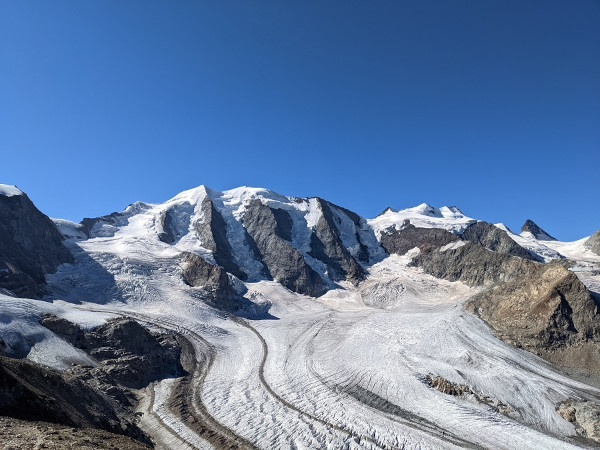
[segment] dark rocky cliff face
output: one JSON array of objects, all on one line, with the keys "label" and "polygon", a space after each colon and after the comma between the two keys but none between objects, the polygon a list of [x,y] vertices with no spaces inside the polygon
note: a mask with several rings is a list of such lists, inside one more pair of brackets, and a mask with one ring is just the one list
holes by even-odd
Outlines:
[{"label": "dark rocky cliff face", "polygon": [[460,235],[462,239],[474,242],[489,250],[499,253],[520,257],[525,259],[536,260],[534,256],[525,249],[519,245],[503,230],[489,223],[480,221],[468,226]]},{"label": "dark rocky cliff face", "polygon": [[227,272],[219,266],[210,263],[198,255],[187,252],[181,254],[183,265],[182,275],[184,282],[190,286],[200,288],[209,301],[218,306],[226,306],[235,302],[236,293],[230,282]]},{"label": "dark rocky cliff face", "polygon": [[258,250],[260,259],[266,267],[270,277],[292,291],[316,297],[326,292],[326,285],[318,273],[314,271],[304,258],[301,252],[291,245],[293,223],[289,213],[280,209],[273,209],[265,205],[259,200],[255,200],[248,207],[243,219],[243,224]]},{"label": "dark rocky cliff face", "polygon": [[173,213],[171,210],[166,210],[158,219],[161,231],[158,234],[159,240],[168,244],[173,244],[177,238],[177,231],[174,224]]},{"label": "dark rocky cliff face", "polygon": [[150,441],[135,424],[133,415],[128,412],[113,398],[85,382],[78,376],[68,372],[62,372],[25,360],[18,360],[0,356],[0,409],[2,415],[29,420],[39,420],[79,427],[99,428],[119,434],[123,434],[146,442]]},{"label": "dark rocky cliff face", "polygon": [[247,280],[247,274],[243,272],[235,262],[233,256],[232,249],[227,237],[227,227],[224,219],[214,206],[210,198],[207,196],[202,200],[201,209],[205,219],[195,225],[197,235],[204,248],[212,251],[216,262],[228,272],[243,280]]},{"label": "dark rocky cliff face", "polygon": [[335,206],[317,197],[317,201],[323,213],[316,225],[311,238],[309,255],[325,263],[328,267],[328,275],[334,281],[347,280],[356,285],[365,278],[366,273],[362,267],[355,259],[344,245],[340,237],[340,233],[335,224],[335,221],[331,207]]},{"label": "dark rocky cliff face", "polygon": [[46,273],[54,273],[60,264],[74,262],[73,256],[63,244],[63,238],[51,220],[37,209],[27,196],[24,194],[11,196],[0,195],[0,287],[10,290],[20,297],[36,297],[42,294]]},{"label": "dark rocky cliff face", "polygon": [[493,283],[509,281],[523,274],[528,273],[536,263],[522,258],[492,251],[472,242],[466,242],[464,246],[443,251],[438,247],[430,247],[423,250],[413,260],[412,264],[423,268],[425,272],[438,278],[442,278],[451,281],[461,281],[472,286],[480,286]]},{"label": "dark rocky cliff face", "polygon": [[545,231],[539,227],[536,223],[529,219],[527,219],[521,228],[521,232],[530,232],[536,239],[545,240],[557,240],[550,235]]},{"label": "dark rocky cliff face", "polygon": [[403,255],[413,248],[417,247],[423,250],[434,247],[440,247],[459,240],[458,236],[452,233],[442,229],[432,228],[418,228],[408,222],[403,228],[399,230],[395,229],[382,232],[381,237],[381,242],[386,251],[391,254]]},{"label": "dark rocky cliff face", "polygon": [[131,388],[142,388],[151,382],[181,373],[182,369],[179,362],[180,354],[180,349],[174,338],[168,335],[158,335],[152,334],[138,323],[130,319],[113,319],[91,331],[82,330],[79,326],[61,318],[51,315],[45,315],[40,323],[67,341],[89,354],[92,358],[100,363],[99,368],[93,370],[97,379],[102,375],[107,376],[120,385]]}]

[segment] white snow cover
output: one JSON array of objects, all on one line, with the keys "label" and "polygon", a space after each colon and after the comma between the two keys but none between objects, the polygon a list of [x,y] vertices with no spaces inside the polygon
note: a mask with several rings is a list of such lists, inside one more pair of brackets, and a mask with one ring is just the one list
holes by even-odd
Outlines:
[{"label": "white snow cover", "polygon": [[370,226],[375,230],[377,237],[380,237],[382,231],[389,229],[400,229],[404,221],[408,219],[413,226],[425,228],[441,228],[456,233],[460,233],[469,225],[476,222],[476,220],[466,216],[455,206],[450,207],[444,206],[439,209],[424,203],[414,207],[401,210],[396,210],[389,208],[373,219],[367,221]]},{"label": "white snow cover", "polygon": [[106,315],[75,310],[72,305],[61,303],[52,304],[38,300],[16,298],[0,294],[0,341],[4,342],[8,355],[18,356],[23,353],[27,354],[27,359],[59,369],[67,369],[72,362],[88,365],[97,365],[85,353],[58,337],[48,329],[38,323],[44,313],[51,313],[68,319],[85,327],[96,326],[104,322]]},{"label": "white snow cover", "polygon": [[83,239],[87,238],[86,234],[82,230],[83,227],[78,223],[63,219],[52,218],[51,219],[59,231],[64,237],[69,238],[74,238]]},{"label": "white snow cover", "polygon": [[[253,272],[245,297],[256,305],[272,305],[266,318],[241,321],[207,306],[197,289],[186,286],[181,279],[178,256],[182,250],[194,251],[210,258],[210,251],[202,247],[195,234],[202,199],[209,196],[226,221],[233,250],[244,269],[251,271],[253,262],[239,235],[242,231],[239,222],[250,200],[257,198],[272,207],[288,210],[294,222],[292,244],[302,251],[322,213],[315,199],[304,200],[280,195],[264,189],[241,188],[220,192],[201,187],[181,193],[163,204],[135,203],[112,221],[95,225],[90,239],[81,239],[70,231],[66,242],[76,257],[75,265],[65,264],[47,278],[50,294],[44,302],[0,296],[0,331],[40,335],[33,348],[52,339],[36,321],[46,310],[91,327],[116,314],[130,315],[151,324],[185,334],[200,353],[206,344],[194,339],[197,334],[215,349],[215,358],[200,395],[209,413],[218,421],[260,448],[372,448],[441,449],[474,446],[498,449],[561,449],[578,448],[573,425],[561,418],[554,407],[567,398],[600,398],[599,390],[567,378],[534,355],[502,343],[480,319],[464,311],[461,304],[477,291],[463,284],[436,279],[409,265],[417,249],[403,256],[390,256],[367,267],[370,276],[356,288],[348,284],[315,300],[289,291],[277,283],[261,280]],[[423,205],[409,210],[390,211],[360,226],[359,232],[369,233],[368,223],[378,232],[407,218],[416,226],[437,226],[456,232],[474,221],[455,208],[434,208]],[[172,380],[166,380],[153,386],[154,403],[145,405],[141,426],[151,433],[158,417],[180,436],[168,445],[205,448],[206,442],[169,411],[165,404]],[[516,412],[510,417],[478,402],[446,395],[427,386],[426,375],[439,375],[511,406]],[[172,246],[158,240],[160,214],[172,211],[178,238]],[[71,348],[44,346],[38,361],[60,367],[57,353],[73,355]],[[341,220],[341,238],[351,249],[356,247],[351,225],[337,209],[333,213]],[[562,248],[582,256],[579,244]],[[73,229],[73,225],[61,224],[61,229]]]},{"label": "white snow cover", "polygon": [[7,197],[23,195],[23,192],[14,185],[12,185],[0,184],[0,195],[7,196]]}]

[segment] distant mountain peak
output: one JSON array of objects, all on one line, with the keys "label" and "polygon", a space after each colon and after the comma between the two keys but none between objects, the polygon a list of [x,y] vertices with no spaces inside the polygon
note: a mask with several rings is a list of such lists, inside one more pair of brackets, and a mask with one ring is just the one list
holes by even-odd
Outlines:
[{"label": "distant mountain peak", "polygon": [[541,240],[557,240],[539,227],[536,223],[529,219],[527,219],[521,228],[521,233],[528,232],[532,234],[536,239]]}]

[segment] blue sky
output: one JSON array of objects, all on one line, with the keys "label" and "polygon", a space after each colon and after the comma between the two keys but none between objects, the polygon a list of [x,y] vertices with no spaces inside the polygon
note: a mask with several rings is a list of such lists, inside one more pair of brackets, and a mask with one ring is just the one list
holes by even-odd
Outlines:
[{"label": "blue sky", "polygon": [[318,195],[371,218],[388,206],[403,208],[426,202],[435,206],[458,205],[467,215],[517,228],[529,217],[556,237],[567,240],[588,236],[600,226],[600,1],[535,0],[249,1],[19,1],[0,0],[0,182],[19,185],[47,215],[75,220],[119,210],[135,200],[162,202],[182,190],[202,184],[220,190],[246,185],[266,187],[291,196]]}]

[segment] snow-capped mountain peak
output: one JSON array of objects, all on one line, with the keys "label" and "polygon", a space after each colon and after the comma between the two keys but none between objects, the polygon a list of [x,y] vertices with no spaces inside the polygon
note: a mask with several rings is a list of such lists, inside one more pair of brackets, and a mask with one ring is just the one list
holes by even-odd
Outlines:
[{"label": "snow-capped mountain peak", "polygon": [[8,197],[15,196],[24,195],[24,193],[14,185],[12,185],[0,184],[0,195],[6,196]]},{"label": "snow-capped mountain peak", "polygon": [[521,235],[526,237],[526,233],[530,233],[532,235],[538,240],[545,240],[543,241],[551,240],[555,241],[556,239],[550,235],[545,231],[539,227],[536,223],[529,219],[527,219],[523,225],[521,229]]},{"label": "snow-capped mountain peak", "polygon": [[462,212],[457,206],[443,206],[439,208],[434,207],[426,203],[423,203],[417,206],[400,210],[388,208],[379,215],[373,219],[368,220],[369,225],[373,228],[379,237],[382,231],[391,228],[400,229],[407,219],[414,226],[425,228],[441,228],[456,233],[463,231],[469,225],[476,222],[476,220],[466,216]]}]

